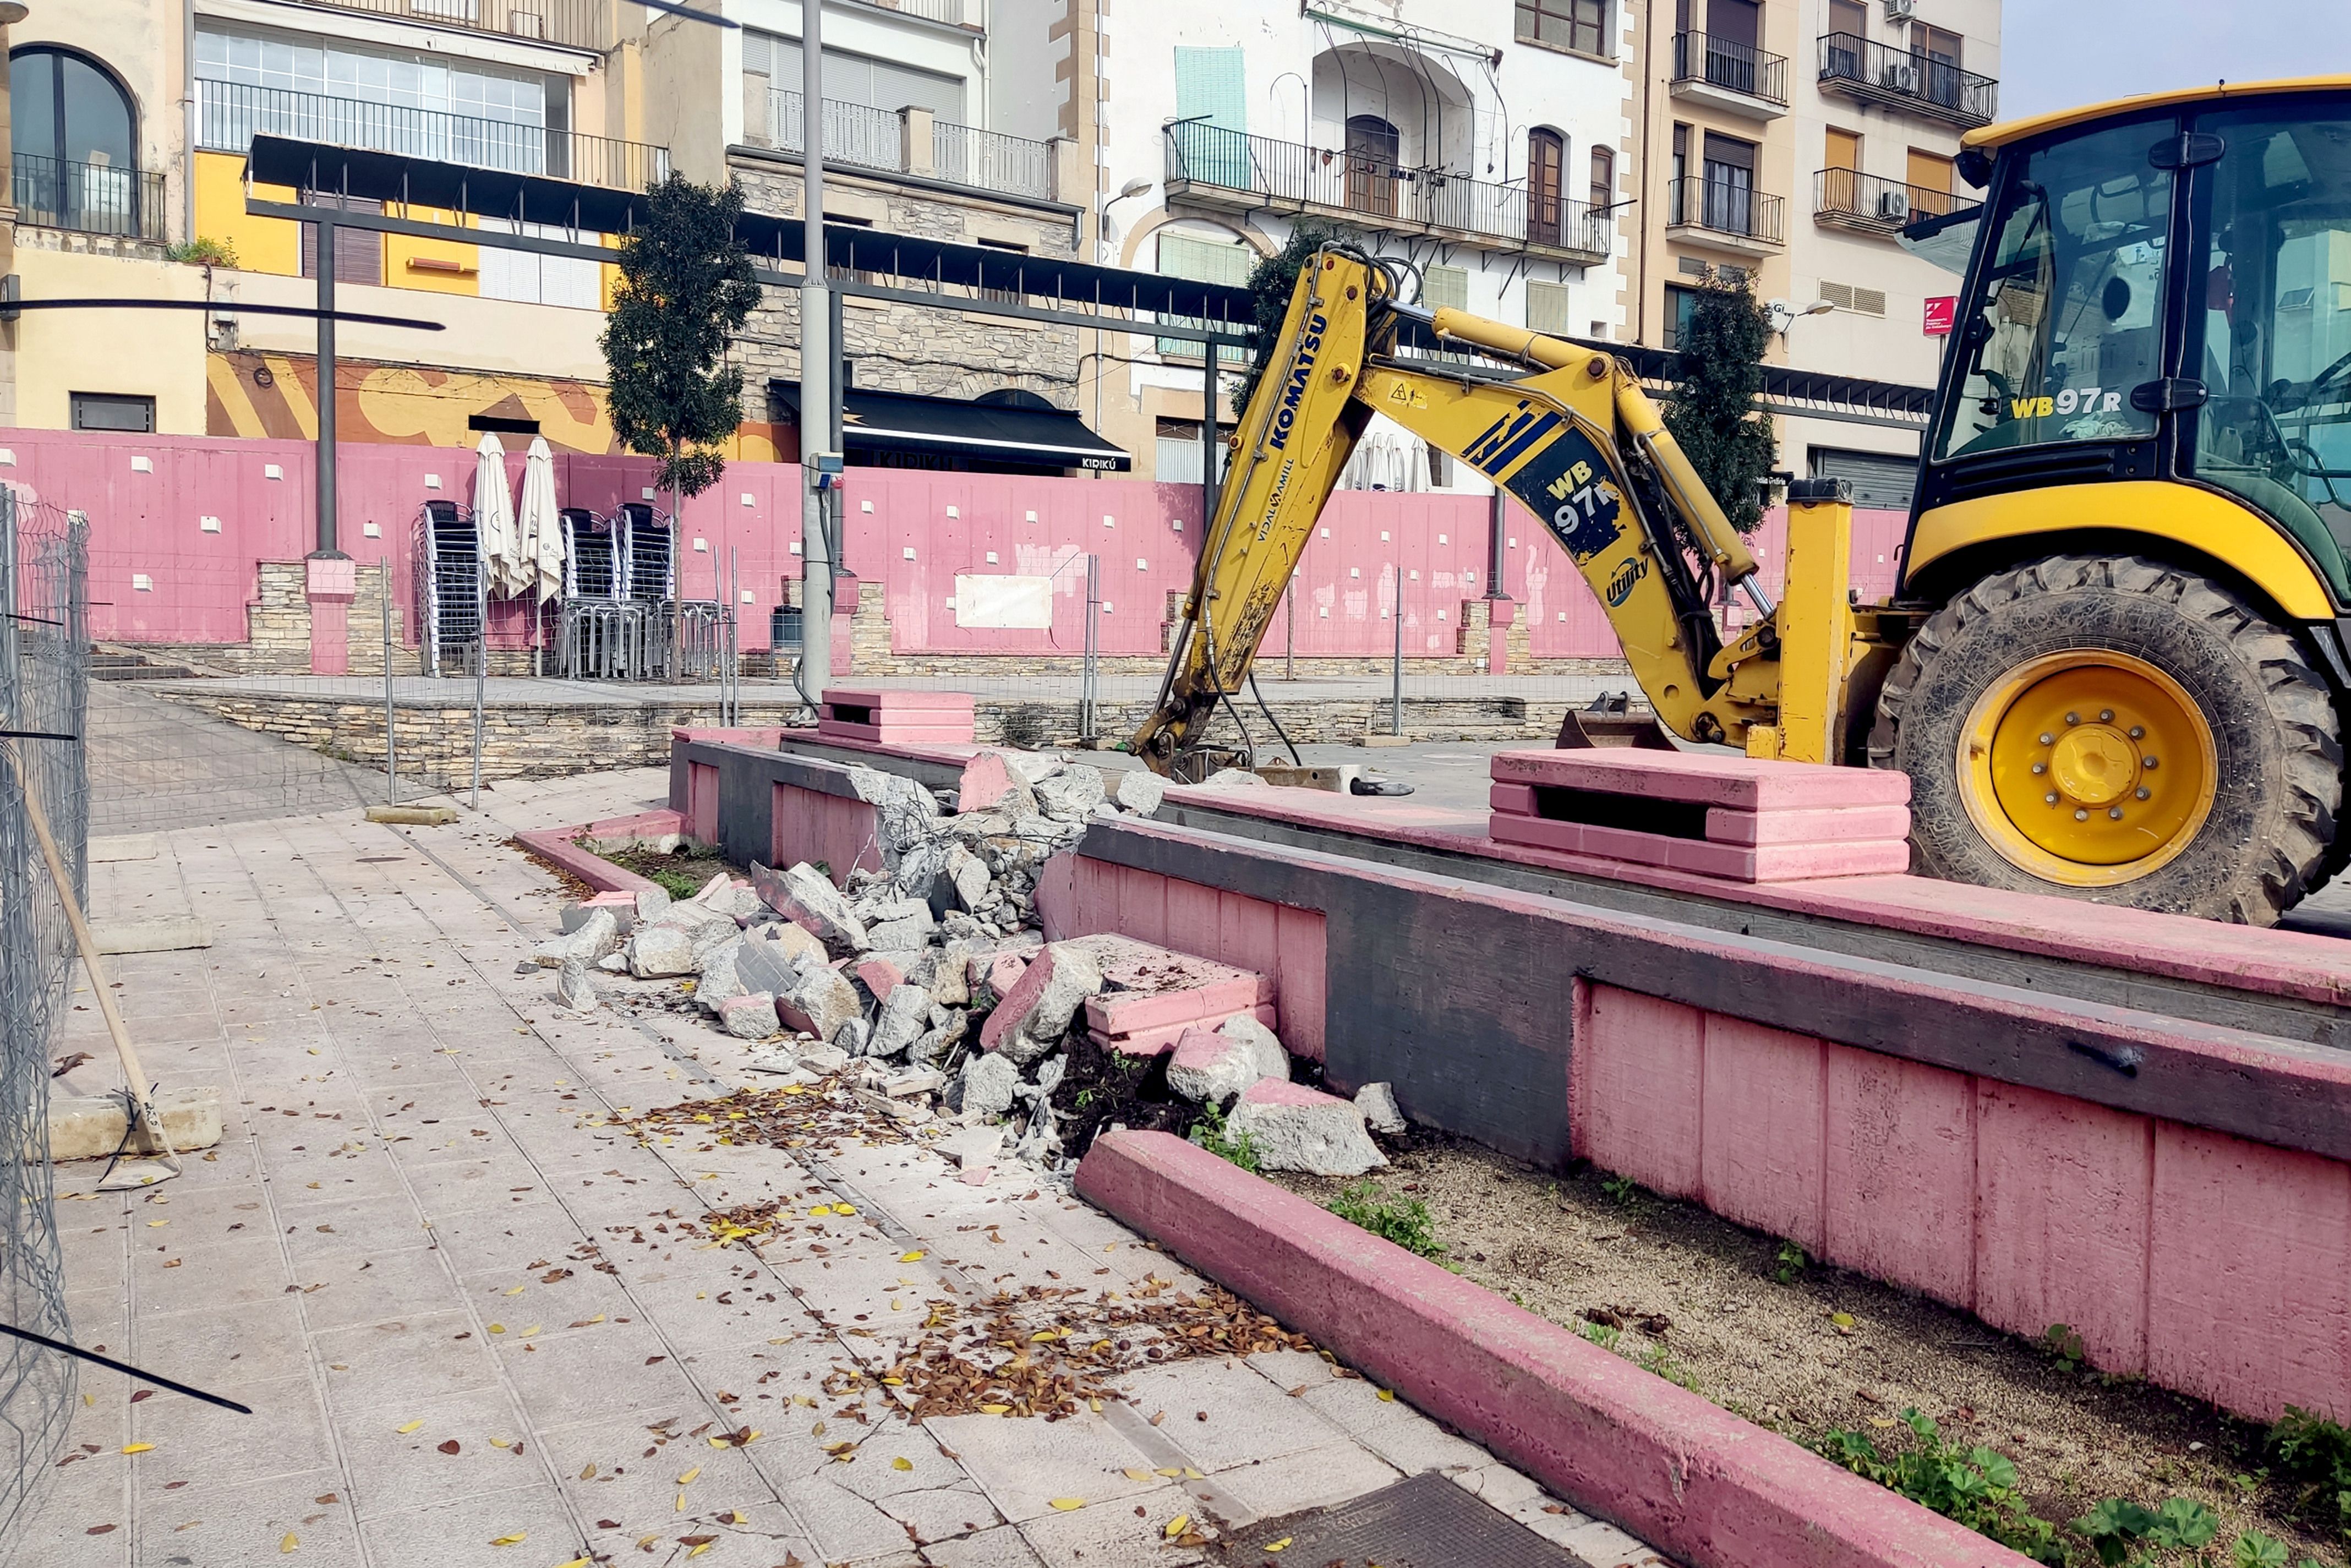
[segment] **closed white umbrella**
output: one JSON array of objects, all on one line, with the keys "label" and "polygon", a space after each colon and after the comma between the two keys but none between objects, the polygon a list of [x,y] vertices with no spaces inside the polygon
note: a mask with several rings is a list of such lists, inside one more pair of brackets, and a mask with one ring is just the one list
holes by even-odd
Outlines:
[{"label": "closed white umbrella", "polygon": [[517,591],[532,592],[540,604],[561,596],[567,541],[557,501],[551,450],[543,436],[534,436],[528,450],[518,516],[518,563],[523,580]]},{"label": "closed white umbrella", "polygon": [[518,591],[517,583],[517,545],[515,514],[506,470],[504,447],[495,433],[485,433],[478,445],[473,504],[474,523],[487,590],[491,596],[507,597]]}]

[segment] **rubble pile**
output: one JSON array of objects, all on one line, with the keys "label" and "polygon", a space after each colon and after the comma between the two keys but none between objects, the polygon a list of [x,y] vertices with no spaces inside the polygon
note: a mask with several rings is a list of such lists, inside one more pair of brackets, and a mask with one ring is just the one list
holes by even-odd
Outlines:
[{"label": "rubble pile", "polygon": [[[654,892],[599,895],[565,912],[564,935],[537,948],[536,962],[558,970],[558,998],[576,1009],[599,1007],[596,972],[683,982],[664,1003],[695,1009],[755,1051],[747,1064],[787,1090],[815,1091],[859,1121],[925,1134],[976,1186],[1013,1163],[1066,1176],[1065,1121],[1100,1093],[1100,1074],[1060,1095],[1075,1042],[1121,1063],[1121,1087],[1185,1106],[1171,1121],[1181,1131],[1204,1115],[1250,1139],[1266,1166],[1351,1176],[1387,1163],[1365,1131],[1367,1108],[1384,1129],[1394,1120],[1393,1100],[1372,1095],[1363,1106],[1292,1082],[1291,1061],[1275,1035],[1272,988],[1265,977],[1111,935],[1045,943],[1037,907],[1038,878],[1049,859],[1073,847],[1092,820],[1156,811],[1165,786],[1150,772],[1104,773],[1050,753],[981,751],[966,768],[959,790],[932,791],[914,780],[858,766],[849,770],[858,798],[874,808],[879,871],[860,866],[840,888],[818,865],[750,866],[747,882],[720,872],[688,900]],[[1081,1119],[1086,1136],[1107,1121],[1098,1104]],[[1210,782],[1262,784],[1252,774]]]}]

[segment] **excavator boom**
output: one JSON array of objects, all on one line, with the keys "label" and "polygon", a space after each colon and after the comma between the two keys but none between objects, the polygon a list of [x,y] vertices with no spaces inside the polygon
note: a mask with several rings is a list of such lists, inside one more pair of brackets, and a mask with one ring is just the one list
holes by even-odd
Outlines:
[{"label": "excavator boom", "polygon": [[[1749,726],[1772,720],[1778,672],[1769,637],[1750,632],[1727,659],[1708,607],[1706,577],[1745,588],[1768,620],[1771,608],[1753,580],[1757,562],[1679,450],[1630,370],[1605,354],[1455,310],[1426,311],[1398,300],[1396,273],[1346,246],[1328,246],[1301,270],[1286,319],[1236,432],[1233,462],[1205,539],[1157,706],[1134,736],[1132,747],[1155,770],[1188,779],[1243,756],[1207,737],[1217,706],[1241,695],[1252,660],[1340,475],[1374,411],[1488,476],[1545,523],[1604,605],[1635,675],[1666,727],[1687,739],[1740,743]],[[1530,367],[1534,373],[1501,381],[1444,372],[1398,359],[1395,341],[1405,321]]]}]

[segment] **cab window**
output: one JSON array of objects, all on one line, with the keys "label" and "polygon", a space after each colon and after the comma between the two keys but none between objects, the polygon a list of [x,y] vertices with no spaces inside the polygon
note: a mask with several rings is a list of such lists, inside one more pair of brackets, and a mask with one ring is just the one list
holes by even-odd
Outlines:
[{"label": "cab window", "polygon": [[2108,129],[2032,152],[2009,174],[1991,219],[1991,249],[1959,323],[1962,379],[1947,406],[1935,450],[1941,458],[2050,443],[2120,440],[2153,434],[2156,416],[2132,407],[2130,390],[2160,375],[2161,301],[2173,187],[2171,173],[2150,166],[2148,152],[2170,127],[2141,123]]},{"label": "cab window", "polygon": [[2351,544],[2351,106],[2337,102],[2320,109],[2248,110],[2204,116],[2197,128],[2224,139],[2223,156],[2198,177],[2211,181],[2210,246],[2190,331],[2202,341],[2190,349],[2209,399],[2198,414],[2195,458],[2199,476],[2241,496],[2298,533],[2316,523],[2340,542]]}]

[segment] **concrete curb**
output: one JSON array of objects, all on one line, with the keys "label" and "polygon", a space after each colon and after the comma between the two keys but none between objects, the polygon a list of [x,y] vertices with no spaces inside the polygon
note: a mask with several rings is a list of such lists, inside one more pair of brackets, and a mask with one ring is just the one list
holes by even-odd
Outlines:
[{"label": "concrete curb", "polygon": [[1614,1521],[1693,1568],[2028,1568],[2028,1559],[1865,1480],[1216,1156],[1166,1134],[1122,1132],[1099,1137],[1078,1169],[1078,1194],[1525,1471],[1576,1507]]},{"label": "concrete curb", "polygon": [[682,831],[682,818],[674,811],[657,811],[600,822],[517,832],[516,841],[600,892],[636,893],[653,889],[657,884],[588,851],[576,841],[584,837],[620,837],[633,831],[652,836]]}]

